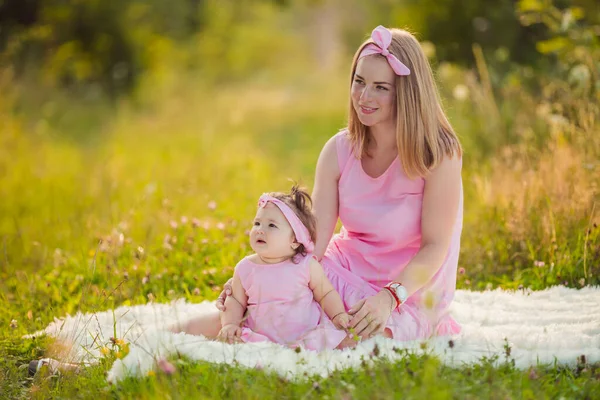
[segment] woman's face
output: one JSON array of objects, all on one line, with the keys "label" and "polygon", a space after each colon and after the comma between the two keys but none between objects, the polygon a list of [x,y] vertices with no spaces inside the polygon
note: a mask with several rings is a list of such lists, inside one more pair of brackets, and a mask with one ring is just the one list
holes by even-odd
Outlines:
[{"label": "woman's face", "polygon": [[371,127],[378,125],[384,125],[390,123],[395,127],[396,107],[396,90],[394,84],[396,76],[386,59],[378,55],[371,55],[359,59],[353,79],[351,90],[352,103],[360,121],[365,125]]}]

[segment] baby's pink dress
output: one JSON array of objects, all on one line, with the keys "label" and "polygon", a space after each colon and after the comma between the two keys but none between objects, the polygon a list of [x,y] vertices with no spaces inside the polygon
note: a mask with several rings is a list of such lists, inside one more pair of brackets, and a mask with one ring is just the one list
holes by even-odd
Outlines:
[{"label": "baby's pink dress", "polygon": [[310,279],[309,262],[312,256],[298,257],[296,265],[290,260],[275,264],[266,265],[254,263],[247,256],[237,264],[235,270],[248,297],[247,312],[243,321],[241,339],[245,342],[269,341],[292,347],[302,346],[307,349],[319,351],[336,348],[346,335],[345,331],[336,328],[313,297],[313,293],[309,286]]},{"label": "baby's pink dress", "polygon": [[[333,237],[322,260],[322,264],[328,277],[343,299],[347,310],[362,299],[376,294],[385,285],[396,278],[418,251],[421,243],[421,214],[425,181],[421,178],[411,180],[404,174],[399,158],[395,159],[387,170],[379,177],[373,178],[366,174],[360,161],[355,157],[346,130],[336,134],[338,162],[341,174],[338,185],[339,197],[339,216],[343,226],[340,233]],[[435,335],[448,335],[460,332],[460,327],[447,312],[454,295],[462,225],[463,199],[461,187],[460,205],[453,230],[451,243],[443,264],[430,283],[414,294],[396,311],[392,313],[387,326],[392,332],[394,339],[403,341],[426,338]]]}]

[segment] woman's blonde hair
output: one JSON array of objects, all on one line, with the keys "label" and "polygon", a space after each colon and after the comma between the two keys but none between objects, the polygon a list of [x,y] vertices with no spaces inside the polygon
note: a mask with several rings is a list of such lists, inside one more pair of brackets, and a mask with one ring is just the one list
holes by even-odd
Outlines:
[{"label": "woman's blonde hair", "polygon": [[[462,156],[462,149],[458,138],[450,124],[441,106],[441,100],[435,83],[430,65],[417,40],[410,32],[402,29],[390,29],[392,40],[388,50],[410,69],[411,73],[407,76],[395,76],[396,96],[396,129],[398,152],[404,171],[409,178],[424,177],[441,162],[444,157]],[[350,99],[350,106],[348,122],[349,135],[354,148],[355,156],[359,159],[366,155],[369,139],[366,126],[361,123]],[[362,44],[354,56],[351,73],[351,86],[354,79],[359,55],[366,45],[374,41],[370,39]]]}]

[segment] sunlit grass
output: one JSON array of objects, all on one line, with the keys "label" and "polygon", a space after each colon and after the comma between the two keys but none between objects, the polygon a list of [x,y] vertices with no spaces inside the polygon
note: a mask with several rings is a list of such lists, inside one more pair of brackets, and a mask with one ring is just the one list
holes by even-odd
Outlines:
[{"label": "sunlit grass", "polygon": [[[22,341],[20,336],[45,327],[53,318],[80,310],[84,312],[182,297],[195,302],[215,297],[237,261],[249,251],[246,235],[259,195],[265,191],[288,189],[290,177],[312,187],[315,161],[324,142],[345,124],[347,79],[312,76],[275,85],[264,80],[235,85],[207,86],[190,79],[161,91],[163,98],[149,104],[123,102],[98,126],[89,126],[91,139],[77,140],[78,135],[63,135],[57,122],[51,118],[32,121],[15,114],[6,98],[0,109],[0,265],[0,389],[10,397],[87,396],[135,398],[163,398],[169,393],[215,397],[312,396],[386,398],[401,393],[418,398],[473,397],[534,397],[538,393],[583,397],[598,387],[598,369],[584,364],[576,370],[547,367],[524,371],[483,361],[479,366],[455,369],[443,366],[436,359],[411,357],[394,365],[383,363],[358,371],[339,372],[326,382],[318,379],[292,384],[261,372],[173,360],[180,374],[175,377],[157,376],[128,381],[118,388],[107,387],[102,374],[111,367],[107,361],[77,377],[25,379],[26,371],[18,368],[50,349],[48,341]],[[507,89],[499,100],[498,116],[513,112],[496,126],[510,127],[510,136],[501,139],[484,137],[497,132],[485,123],[491,111],[480,101],[486,92],[462,70],[442,70],[447,108],[465,145],[465,219],[458,288],[480,289],[491,286],[542,288],[561,283],[573,287],[599,283],[600,256],[598,143],[590,130],[598,126],[592,110],[584,119],[595,121],[580,134],[589,135],[588,147],[573,139],[572,126],[550,126],[541,114],[517,107],[536,106],[535,97],[518,96]],[[459,83],[476,95],[470,99],[454,89]],[[71,112],[59,102],[51,107],[55,115]]]}]

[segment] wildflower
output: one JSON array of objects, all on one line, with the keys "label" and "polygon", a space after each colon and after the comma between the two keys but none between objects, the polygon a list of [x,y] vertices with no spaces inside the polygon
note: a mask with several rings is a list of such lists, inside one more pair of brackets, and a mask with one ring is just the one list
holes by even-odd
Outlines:
[{"label": "wildflower", "polygon": [[106,356],[107,355],[110,353],[110,349],[107,347],[105,346],[100,349],[100,351],[101,353]]},{"label": "wildflower", "polygon": [[534,261],[534,266],[539,267],[540,267],[540,268],[545,266],[545,262],[543,261],[536,261],[538,260]]},{"label": "wildflower", "polygon": [[147,375],[148,377],[152,377],[155,376],[155,371],[151,370],[149,371],[148,371]]},{"label": "wildflower", "polygon": [[12,319],[10,323],[10,328],[15,329],[18,327],[18,323],[16,319]]},{"label": "wildflower", "polygon": [[149,281],[149,276],[144,276],[142,280],[142,284],[144,285],[148,283]]},{"label": "wildflower", "polygon": [[33,318],[33,315],[32,310],[28,310],[27,314],[27,318],[30,320],[34,319]]},{"label": "wildflower", "polygon": [[198,218],[193,218],[192,221],[192,226],[195,228],[199,226],[200,226],[201,222]]},{"label": "wildflower", "polygon": [[465,268],[462,267],[458,269],[458,273],[461,275],[464,275],[466,271],[465,272]]},{"label": "wildflower", "polygon": [[578,282],[580,286],[583,286],[581,287],[585,286],[585,278],[581,278]]},{"label": "wildflower", "polygon": [[464,283],[467,285],[470,285],[471,283],[469,279],[466,279]]},{"label": "wildflower", "polygon": [[210,200],[208,204],[208,208],[211,210],[215,210],[217,206],[216,202],[214,200]]},{"label": "wildflower", "polygon": [[165,359],[160,359],[157,364],[160,370],[167,375],[173,375],[176,371],[176,367],[171,363]]},{"label": "wildflower", "polygon": [[176,221],[172,220],[170,222],[170,227],[173,229],[177,229],[178,225]]},{"label": "wildflower", "polygon": [[193,289],[193,295],[197,295],[196,296],[200,295],[200,293],[201,293],[199,288],[197,287]]},{"label": "wildflower", "polygon": [[537,375],[537,370],[534,368],[530,368],[528,376],[530,380],[537,380],[539,377],[538,373]]},{"label": "wildflower", "polygon": [[225,224],[221,222],[217,223],[216,227],[220,230],[224,230],[225,228]]},{"label": "wildflower", "polygon": [[493,287],[492,283],[487,283],[486,286],[486,290],[491,290]]},{"label": "wildflower", "polygon": [[151,293],[148,293],[147,297],[150,302],[154,301],[155,300],[155,296]]},{"label": "wildflower", "polygon": [[167,293],[169,297],[171,297],[175,295],[175,291],[173,289],[169,289]]},{"label": "wildflower", "polygon": [[137,251],[137,252],[139,256],[143,256],[144,254],[144,248],[142,246],[138,246]]},{"label": "wildflower", "polygon": [[186,225],[188,222],[188,217],[186,216],[181,216],[180,221],[182,225]]}]

